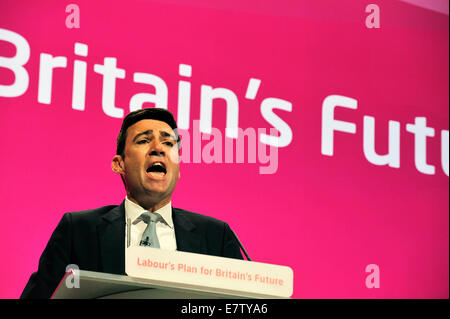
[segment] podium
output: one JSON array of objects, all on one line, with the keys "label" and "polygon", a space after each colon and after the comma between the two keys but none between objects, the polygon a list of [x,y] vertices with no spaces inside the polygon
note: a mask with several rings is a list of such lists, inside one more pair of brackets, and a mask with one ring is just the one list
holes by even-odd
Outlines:
[{"label": "podium", "polygon": [[219,288],[203,287],[195,287],[191,285],[176,283],[169,281],[153,280],[149,279],[135,278],[123,275],[119,275],[79,270],[79,288],[68,288],[65,282],[69,273],[64,276],[51,298],[54,299],[239,299],[243,298],[258,299],[263,298],[268,299],[281,298],[268,295],[253,293],[234,291]]},{"label": "podium", "polygon": [[136,299],[216,299],[259,298],[270,299],[287,298],[291,296],[293,291],[293,270],[289,267],[193,253],[157,249],[148,247],[129,247],[126,251],[125,275],[120,275],[73,269],[65,274],[52,296],[52,299],[64,299],[68,298],[81,299],[105,298]]}]

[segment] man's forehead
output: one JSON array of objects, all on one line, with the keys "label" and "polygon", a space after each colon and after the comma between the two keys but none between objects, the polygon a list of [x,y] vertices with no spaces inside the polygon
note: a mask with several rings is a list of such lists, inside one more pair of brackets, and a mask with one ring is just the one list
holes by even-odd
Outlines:
[{"label": "man's forehead", "polygon": [[170,125],[165,122],[159,120],[151,119],[144,119],[135,123],[128,128],[128,133],[132,136],[141,133],[145,131],[151,131],[151,133],[155,134],[159,132],[166,132],[172,135],[174,135],[174,133]]}]

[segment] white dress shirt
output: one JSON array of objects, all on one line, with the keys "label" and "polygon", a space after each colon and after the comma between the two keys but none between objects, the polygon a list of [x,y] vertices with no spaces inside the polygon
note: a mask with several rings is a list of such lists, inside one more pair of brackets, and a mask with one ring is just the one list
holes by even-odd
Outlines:
[{"label": "white dress shirt", "polygon": [[[130,246],[139,246],[143,234],[148,224],[142,221],[134,225],[133,222],[146,210],[126,197],[125,202],[125,219],[126,224],[125,237],[125,247],[127,247],[128,229],[130,229]],[[177,250],[174,226],[172,218],[172,210],[171,201],[169,203],[155,212],[161,215],[165,222],[156,222],[156,231],[161,249],[170,250]],[[130,221],[131,226],[127,224]]]}]

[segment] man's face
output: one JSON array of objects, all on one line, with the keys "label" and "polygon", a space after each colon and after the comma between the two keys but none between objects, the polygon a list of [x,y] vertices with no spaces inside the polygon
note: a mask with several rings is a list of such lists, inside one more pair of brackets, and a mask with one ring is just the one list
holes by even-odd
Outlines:
[{"label": "man's face", "polygon": [[179,177],[180,177],[179,168],[178,146],[174,132],[168,124],[158,120],[148,119],[144,119],[127,128],[127,134],[123,159],[121,155],[116,155],[113,160],[112,167],[113,171],[122,175],[125,181],[128,198],[143,207],[147,209],[153,208],[155,210],[165,205],[169,202]]}]

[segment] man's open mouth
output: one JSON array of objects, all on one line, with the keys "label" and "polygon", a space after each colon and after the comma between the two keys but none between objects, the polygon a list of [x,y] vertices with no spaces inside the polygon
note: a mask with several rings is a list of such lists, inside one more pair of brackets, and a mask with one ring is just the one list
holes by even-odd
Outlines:
[{"label": "man's open mouth", "polygon": [[162,178],[166,175],[167,171],[167,170],[164,163],[160,162],[154,162],[150,164],[150,166],[146,169],[147,174],[154,178]]}]

